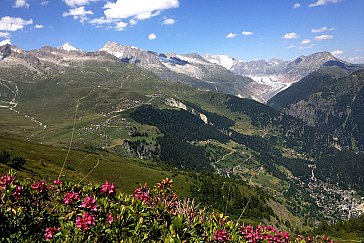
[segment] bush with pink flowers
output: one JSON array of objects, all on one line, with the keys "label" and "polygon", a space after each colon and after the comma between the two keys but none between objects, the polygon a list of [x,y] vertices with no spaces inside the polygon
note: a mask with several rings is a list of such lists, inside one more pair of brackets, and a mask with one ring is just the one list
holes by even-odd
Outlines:
[{"label": "bush with pink flowers", "polygon": [[[51,183],[40,181],[32,183],[15,179],[14,175],[5,175],[0,178],[0,242],[15,242],[24,241],[39,242],[44,241],[67,242],[80,242],[84,241],[103,242],[206,242],[309,242],[308,238],[293,239],[287,232],[280,231],[270,226],[261,226],[241,225],[220,213],[210,213],[195,206],[193,200],[181,200],[172,189],[172,180],[165,179],[152,188],[142,185],[136,189],[134,195],[128,195],[117,191],[114,184],[106,182],[102,185],[88,185],[84,186],[55,180]],[[327,237],[321,241],[316,238],[315,242],[331,242]]]}]

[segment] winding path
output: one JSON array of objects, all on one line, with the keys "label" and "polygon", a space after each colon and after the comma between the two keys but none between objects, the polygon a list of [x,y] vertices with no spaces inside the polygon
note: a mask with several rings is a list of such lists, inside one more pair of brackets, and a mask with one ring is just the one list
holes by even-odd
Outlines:
[{"label": "winding path", "polygon": [[[40,121],[33,117],[19,111],[14,108],[16,108],[18,104],[16,101],[16,100],[19,95],[19,90],[18,85],[10,81],[2,79],[0,79],[0,85],[1,85],[7,88],[13,95],[12,100],[10,101],[1,101],[6,104],[9,104],[9,106],[0,106],[0,108],[9,108],[9,110],[13,111],[19,114],[24,116],[24,117],[29,119],[38,125],[46,129],[47,126]],[[4,82],[9,84],[9,86],[7,86]]]}]

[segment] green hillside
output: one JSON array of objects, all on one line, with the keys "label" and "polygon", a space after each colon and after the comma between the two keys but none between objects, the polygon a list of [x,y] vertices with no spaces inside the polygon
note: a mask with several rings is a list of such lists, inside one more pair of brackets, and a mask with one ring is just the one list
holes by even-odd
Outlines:
[{"label": "green hillside", "polygon": [[333,135],[338,142],[339,146],[345,147],[355,151],[363,151],[364,147],[363,139],[364,135],[363,118],[363,112],[361,108],[363,104],[364,70],[362,69],[349,74],[337,74],[341,69],[328,70],[322,69],[309,75],[287,89],[278,94],[267,103],[273,107],[283,111],[285,113],[298,118],[317,128]]},{"label": "green hillside", "polygon": [[[220,210],[234,217],[242,216],[243,221],[256,224],[265,219],[274,222],[278,221],[282,222],[286,219],[277,216],[268,203],[270,197],[257,188],[252,187],[240,181],[231,180],[227,180],[222,177],[210,174],[201,174],[193,172],[186,172],[174,169],[152,161],[143,160],[132,158],[123,158],[101,150],[93,153],[87,153],[83,151],[71,150],[67,158],[67,149],[63,148],[46,145],[42,145],[24,141],[0,137],[0,174],[4,175],[11,171],[15,172],[18,178],[30,180],[43,180],[52,181],[58,178],[75,183],[80,183],[83,185],[90,183],[103,183],[105,180],[113,182],[122,192],[131,193],[141,184],[153,185],[165,178],[172,178],[174,182],[174,188],[181,197],[192,197],[210,210]],[[25,164],[21,166],[14,166],[4,160],[4,153],[10,154],[11,158],[19,157],[25,159]],[[216,185],[214,190],[207,193],[202,191],[206,186],[207,181]],[[221,193],[220,199],[214,203],[207,199],[216,197],[217,193]],[[228,199],[221,196],[227,192],[231,193]],[[220,205],[229,205],[227,212]],[[259,208],[259,214],[256,213],[257,207]],[[63,172],[62,170],[63,162],[65,164]],[[217,192],[218,187],[222,190]],[[228,188],[228,192],[224,190]],[[247,203],[251,201],[255,203]]]}]

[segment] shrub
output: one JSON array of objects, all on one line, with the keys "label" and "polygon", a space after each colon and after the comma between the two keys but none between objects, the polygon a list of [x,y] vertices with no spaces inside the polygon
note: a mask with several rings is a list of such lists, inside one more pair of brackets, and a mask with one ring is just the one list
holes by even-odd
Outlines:
[{"label": "shrub", "polygon": [[3,150],[0,154],[0,161],[1,163],[8,164],[10,161],[11,155],[9,151],[5,150]]},{"label": "shrub", "polygon": [[0,162],[8,165],[16,169],[20,169],[25,165],[26,161],[23,157],[12,155],[9,151],[5,150],[4,150],[0,153]]},{"label": "shrub", "polygon": [[[279,231],[269,226],[259,226],[255,228],[251,226],[242,226],[220,213],[209,213],[195,206],[194,201],[189,199],[180,200],[177,195],[172,189],[172,180],[164,179],[154,187],[150,188],[145,184],[137,188],[134,195],[129,195],[118,192],[114,184],[106,182],[102,185],[88,185],[84,186],[58,180],[48,183],[44,181],[37,181],[32,183],[28,181],[16,180],[13,174],[0,177],[0,242],[20,242],[24,241],[37,242],[47,241],[64,242],[81,242],[85,241],[102,242],[254,242],[289,242],[290,238],[288,233]],[[306,242],[303,238],[299,242]]]},{"label": "shrub", "polygon": [[14,156],[9,163],[9,165],[13,167],[13,168],[20,169],[25,165],[26,161],[23,157],[15,156]]}]

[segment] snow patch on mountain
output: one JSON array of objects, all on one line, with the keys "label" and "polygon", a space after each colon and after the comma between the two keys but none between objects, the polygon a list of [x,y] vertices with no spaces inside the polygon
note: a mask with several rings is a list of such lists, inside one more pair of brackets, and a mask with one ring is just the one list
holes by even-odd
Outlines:
[{"label": "snow patch on mountain", "polygon": [[243,62],[238,60],[237,60],[226,55],[222,55],[206,54],[205,57],[205,59],[211,63],[220,65],[224,67],[229,70],[236,64],[239,62]]},{"label": "snow patch on mountain", "polygon": [[[123,45],[116,43],[111,42],[107,42],[99,51],[104,51],[120,59],[124,57],[124,49],[125,49]],[[137,49],[136,47],[135,49]]]},{"label": "snow patch on mountain", "polygon": [[199,55],[195,53],[190,53],[188,54],[184,54],[176,55],[176,57],[182,60],[186,61],[190,63],[199,64],[205,64],[209,63],[204,58]]},{"label": "snow patch on mountain", "polygon": [[142,66],[146,68],[152,68],[161,67],[163,66],[157,56],[156,53],[150,51],[146,51],[133,46],[124,46],[118,43],[112,42],[108,42],[98,51],[104,51],[118,58],[121,62],[138,65],[138,66]]},{"label": "snow patch on mountain", "polygon": [[262,84],[270,86],[272,90],[276,91],[279,90],[279,92],[287,88],[292,84],[290,83],[281,83],[279,77],[275,76],[262,76],[258,77],[250,76],[251,80],[252,79],[259,84]]},{"label": "snow patch on mountain", "polygon": [[68,42],[65,43],[61,46],[57,48],[59,49],[70,52],[71,51],[81,51],[81,50],[75,47]]},{"label": "snow patch on mountain", "polygon": [[1,41],[0,42],[0,46],[3,46],[9,44],[7,45],[12,45],[11,40],[10,39],[6,39]]},{"label": "snow patch on mountain", "polygon": [[259,89],[254,92],[256,96],[254,99],[258,100],[263,103],[265,103],[272,97],[278,93],[288,88],[293,83],[287,83],[281,82],[281,77],[279,76],[273,76],[275,75],[269,76],[248,76],[252,79],[258,84]]},{"label": "snow patch on mountain", "polygon": [[203,79],[203,73],[201,69],[197,66],[189,64],[183,65],[176,65],[172,63],[167,62],[163,62],[163,65],[169,69],[170,70],[174,72],[187,75],[191,77],[199,79]]},{"label": "snow patch on mountain", "polygon": [[134,50],[137,52],[135,53],[142,52],[144,51],[139,48],[134,46],[125,46],[118,43],[112,42],[108,42],[98,51],[104,51],[115,56],[116,57],[120,59],[125,57],[125,56],[129,54],[130,50]]}]

